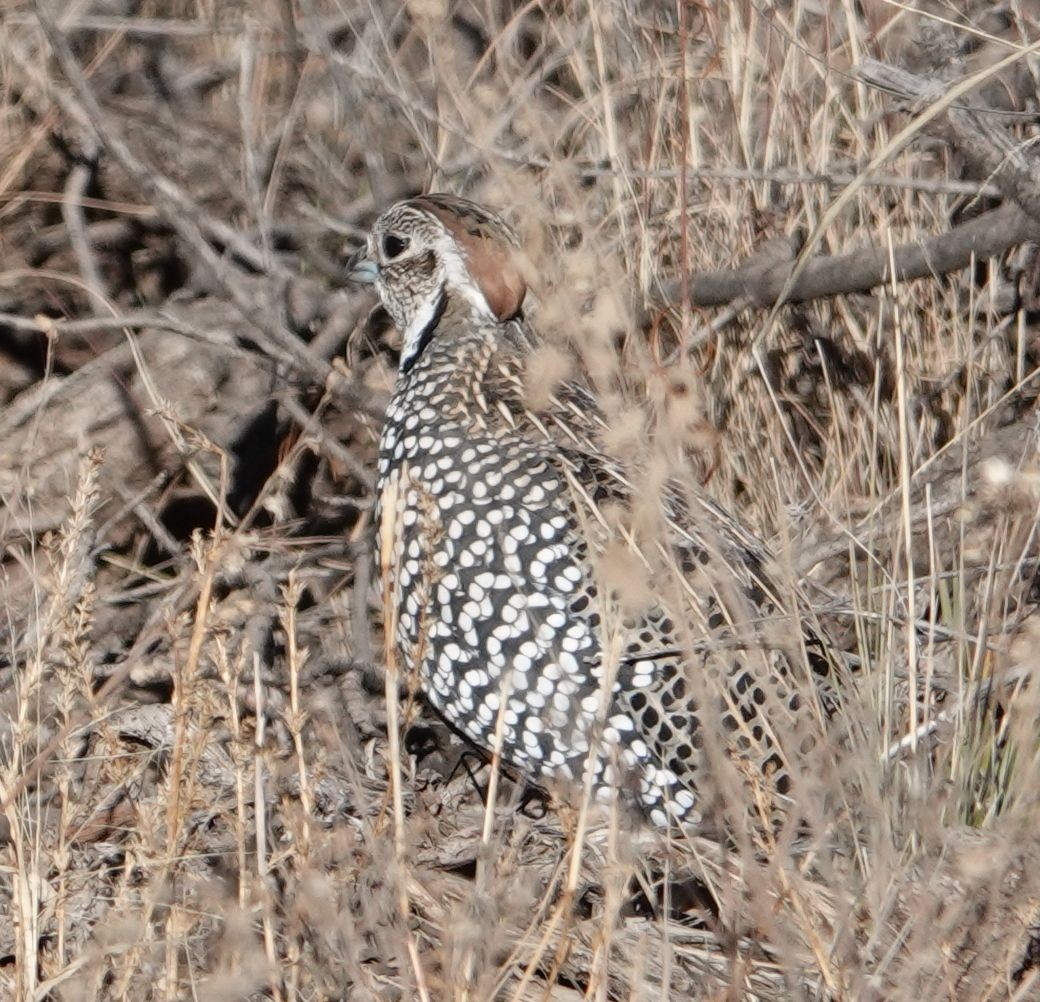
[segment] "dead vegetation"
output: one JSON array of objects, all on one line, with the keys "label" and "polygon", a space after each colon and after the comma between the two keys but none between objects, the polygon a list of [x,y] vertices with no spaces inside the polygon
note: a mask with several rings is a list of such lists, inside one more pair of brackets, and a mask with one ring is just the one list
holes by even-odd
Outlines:
[{"label": "dead vegetation", "polygon": [[[1030,999],[1040,994],[1037,726],[1038,307],[1036,106],[1040,11],[1033,2],[776,4],[373,2],[146,3],[13,1],[0,11],[0,471],[3,637],[0,671],[0,984],[11,999],[543,999]],[[505,775],[487,811],[488,768],[432,718],[401,679],[400,702],[386,700],[379,589],[370,555],[374,443],[394,372],[392,335],[363,293],[341,286],[342,263],[378,210],[404,193],[452,189],[502,207],[521,230],[537,278],[535,322],[566,349],[543,359],[549,379],[581,359],[611,418],[611,450],[695,471],[706,491],[754,525],[859,667],[842,734],[809,755],[796,793],[806,825],[748,838],[656,840],[619,818],[598,825],[568,803],[528,804]],[[732,817],[736,793],[719,779],[713,793]]]}]

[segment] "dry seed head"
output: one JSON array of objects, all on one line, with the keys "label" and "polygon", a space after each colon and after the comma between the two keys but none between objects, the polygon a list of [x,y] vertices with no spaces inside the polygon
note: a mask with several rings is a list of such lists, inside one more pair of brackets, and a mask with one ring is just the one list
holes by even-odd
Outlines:
[{"label": "dry seed head", "polygon": [[659,431],[668,445],[689,446],[700,450],[710,444],[709,425],[705,418],[700,381],[690,369],[682,367],[670,368],[665,372],[652,374],[648,381],[648,389],[651,399],[656,405]]},{"label": "dry seed head", "polygon": [[1009,659],[1012,666],[1027,666],[1032,667],[1035,663],[1036,653],[1040,648],[1040,617],[1033,615],[1021,627],[1011,643],[1009,653]]},{"label": "dry seed head", "polygon": [[619,539],[608,544],[596,563],[596,576],[602,588],[615,596],[624,615],[636,616],[650,607],[654,600],[654,595],[649,583],[647,569],[645,565],[626,543]]},{"label": "dry seed head", "polygon": [[991,506],[1009,515],[1030,516],[1034,514],[1040,501],[1040,475],[1034,470],[1017,468],[1001,457],[995,456],[987,459],[981,464],[980,502],[984,505]]},{"label": "dry seed head", "polygon": [[635,461],[645,456],[649,436],[646,425],[646,416],[642,408],[635,405],[620,404],[610,415],[607,429],[602,432],[602,446],[609,455],[625,460]]},{"label": "dry seed head", "polygon": [[409,12],[419,23],[433,24],[444,21],[448,15],[448,9],[446,0],[406,0],[406,5]]},{"label": "dry seed head", "polygon": [[549,407],[552,397],[560,390],[561,385],[573,375],[574,363],[571,355],[551,344],[542,344],[534,350],[527,361],[524,382],[525,400],[528,406],[536,412],[543,411]]}]

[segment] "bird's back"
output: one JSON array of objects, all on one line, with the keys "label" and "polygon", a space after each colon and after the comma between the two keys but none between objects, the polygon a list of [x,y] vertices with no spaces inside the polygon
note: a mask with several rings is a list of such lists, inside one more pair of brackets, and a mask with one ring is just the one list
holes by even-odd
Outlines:
[{"label": "bird's back", "polygon": [[380,480],[393,497],[392,614],[398,650],[435,707],[455,729],[529,774],[577,783],[591,767],[592,788],[600,800],[618,790],[660,825],[699,821],[698,774],[735,767],[738,775],[751,764],[778,795],[787,792],[788,748],[815,707],[803,699],[802,675],[826,669],[814,635],[785,604],[767,575],[768,554],[745,529],[710,502],[667,484],[658,498],[641,496],[626,468],[602,450],[603,418],[581,382],[565,383],[536,413],[525,402],[534,339],[518,320],[500,324],[450,303],[438,323],[438,336],[399,381],[381,440]]}]

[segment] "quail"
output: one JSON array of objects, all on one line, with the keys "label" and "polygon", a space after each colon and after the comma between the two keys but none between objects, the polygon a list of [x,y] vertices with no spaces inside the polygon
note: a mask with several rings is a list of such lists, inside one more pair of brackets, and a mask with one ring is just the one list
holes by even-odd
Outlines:
[{"label": "quail", "polygon": [[[627,469],[602,448],[605,421],[587,384],[569,379],[535,411],[525,389],[538,336],[523,315],[527,284],[517,235],[500,216],[468,200],[442,193],[399,200],[380,215],[348,267],[352,281],[372,283],[402,339],[397,380],[380,438],[377,493],[394,530],[381,564],[388,569],[386,619],[399,662],[416,675],[425,698],[453,729],[542,785],[589,790],[598,802],[620,797],[659,827],[697,825],[702,819],[704,773],[735,763],[754,766],[781,798],[790,790],[789,757],[783,748],[807,713],[822,719],[830,708],[830,659],[818,634],[769,580],[769,554],[754,535],[707,498],[667,484],[660,501],[664,530],[656,546],[640,541],[625,517],[641,499]],[[603,572],[605,554],[620,552],[651,582],[641,602],[624,601]],[[662,565],[680,569],[670,583],[659,572]]]}]

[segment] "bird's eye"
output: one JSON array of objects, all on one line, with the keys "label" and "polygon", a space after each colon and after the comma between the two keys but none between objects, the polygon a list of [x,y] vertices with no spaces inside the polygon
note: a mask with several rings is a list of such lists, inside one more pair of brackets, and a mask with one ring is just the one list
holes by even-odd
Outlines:
[{"label": "bird's eye", "polygon": [[383,250],[387,259],[393,259],[399,256],[408,247],[408,239],[400,237],[394,234],[389,234],[384,237],[383,244]]}]

